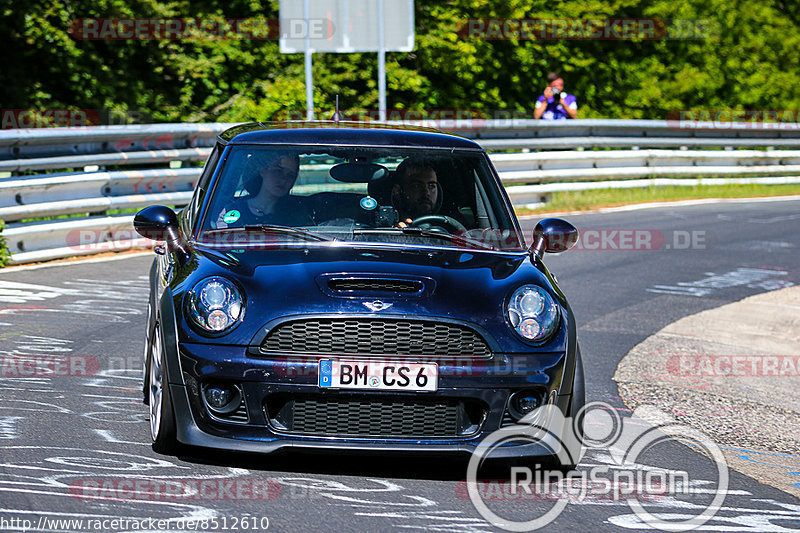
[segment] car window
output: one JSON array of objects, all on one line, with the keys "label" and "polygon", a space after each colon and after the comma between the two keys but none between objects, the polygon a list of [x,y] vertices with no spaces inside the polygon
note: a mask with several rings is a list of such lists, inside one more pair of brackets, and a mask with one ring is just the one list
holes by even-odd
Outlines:
[{"label": "car window", "polygon": [[188,210],[189,221],[189,226],[193,227],[198,215],[208,188],[211,177],[218,164],[223,148],[220,144],[216,144],[204,166],[194,191]]},{"label": "car window", "polygon": [[[354,147],[272,147],[240,145],[231,148],[207,203],[200,237],[205,244],[229,243],[228,235],[262,232],[272,233],[276,240],[334,240],[347,243],[370,242],[520,250],[524,241],[517,233],[514,219],[494,178],[488,158],[483,152],[416,148]],[[247,244],[248,239],[238,236],[236,242]]]}]

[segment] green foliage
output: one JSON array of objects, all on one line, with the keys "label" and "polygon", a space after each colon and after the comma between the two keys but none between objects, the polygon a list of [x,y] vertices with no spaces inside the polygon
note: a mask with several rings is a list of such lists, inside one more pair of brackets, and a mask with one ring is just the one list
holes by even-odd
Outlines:
[{"label": "green foliage", "polygon": [[0,268],[1,268],[9,264],[10,260],[10,253],[7,247],[6,240],[2,235],[2,231],[4,227],[4,224],[2,220],[0,220]]},{"label": "green foliage", "polygon": [[[515,111],[528,114],[544,87],[548,71],[561,70],[568,90],[578,96],[581,118],[665,118],[670,111],[689,109],[800,109],[800,16],[788,0],[766,0],[756,5],[724,0],[571,0],[450,0],[446,2],[415,2],[416,50],[410,53],[387,53],[388,104],[390,109]],[[6,44],[0,89],[0,101],[5,109],[96,109],[146,112],[155,121],[241,121],[304,116],[305,98],[302,54],[280,54],[277,40],[201,39],[171,40],[78,40],[69,34],[70,23],[79,18],[227,18],[278,19],[278,0],[201,0],[5,0],[0,26]],[[667,20],[671,38],[647,40],[542,40],[470,38],[461,31],[468,18],[543,18],[547,19],[644,18]],[[315,103],[319,116],[328,116],[338,93],[345,113],[377,109],[377,54],[314,54]],[[694,28],[696,32],[678,36],[680,27]]]}]

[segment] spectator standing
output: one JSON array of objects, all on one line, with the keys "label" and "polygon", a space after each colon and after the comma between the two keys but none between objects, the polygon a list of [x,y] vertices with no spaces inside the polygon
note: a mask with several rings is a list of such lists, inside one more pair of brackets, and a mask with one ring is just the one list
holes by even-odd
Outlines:
[{"label": "spectator standing", "polygon": [[573,119],[577,118],[577,101],[575,96],[564,91],[564,83],[560,73],[552,72],[547,76],[548,84],[543,93],[537,100],[534,112],[534,118],[548,120]]}]

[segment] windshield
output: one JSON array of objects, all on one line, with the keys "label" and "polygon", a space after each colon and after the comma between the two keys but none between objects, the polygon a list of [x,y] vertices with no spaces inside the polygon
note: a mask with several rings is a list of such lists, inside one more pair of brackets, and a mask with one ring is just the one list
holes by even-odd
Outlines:
[{"label": "windshield", "polygon": [[202,243],[210,245],[248,245],[261,242],[317,242],[322,241],[388,243],[516,251],[523,249],[524,240],[516,233],[514,221],[497,189],[486,156],[481,152],[402,148],[368,147],[320,147],[296,148],[240,145],[232,147],[208,201],[199,237]]}]

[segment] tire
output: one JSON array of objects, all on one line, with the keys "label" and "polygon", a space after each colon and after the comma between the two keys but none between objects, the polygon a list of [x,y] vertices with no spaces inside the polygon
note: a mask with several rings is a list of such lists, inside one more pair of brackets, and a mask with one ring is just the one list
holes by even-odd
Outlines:
[{"label": "tire", "polygon": [[151,348],[148,363],[147,382],[150,428],[152,447],[155,452],[163,454],[174,454],[180,449],[176,437],[176,430],[174,412],[166,372],[165,352],[163,346],[160,324],[157,323],[152,334]]},{"label": "tire", "polygon": [[148,302],[146,329],[144,348],[142,359],[142,387],[141,391],[142,395],[142,403],[149,406],[149,361],[152,348],[152,334],[148,334],[151,326],[152,306],[150,302]]},{"label": "tire", "polygon": [[[583,419],[576,421],[576,417],[584,407],[585,403],[585,384],[584,371],[580,346],[576,346],[576,366],[574,375],[572,395],[570,399],[570,406],[568,416],[572,423],[572,428],[577,434],[578,442],[581,443],[577,458],[573,458],[579,460],[583,455],[584,448],[582,444],[584,435],[583,428]],[[577,465],[577,461],[569,464],[564,464],[559,461],[557,456],[552,457],[557,463],[557,467],[565,474],[576,469]]]},{"label": "tire", "polygon": [[[576,366],[573,387],[573,393],[571,399],[569,416],[573,418],[582,410],[585,405],[585,384],[584,371],[580,347],[578,344],[576,352]],[[582,421],[578,429],[580,438],[583,438],[583,424]]]},{"label": "tire", "polygon": [[[583,420],[576,421],[576,416],[582,409],[585,404],[585,385],[584,372],[581,353],[579,344],[576,349],[576,366],[574,375],[573,388],[567,418],[572,421],[571,427],[566,431],[576,430],[579,443],[583,441]],[[584,447],[580,443],[580,448],[577,458],[570,456],[570,459],[575,460],[564,464],[556,454],[539,459],[543,464],[552,469],[559,470],[566,476],[577,468],[577,462],[583,455]]]}]

